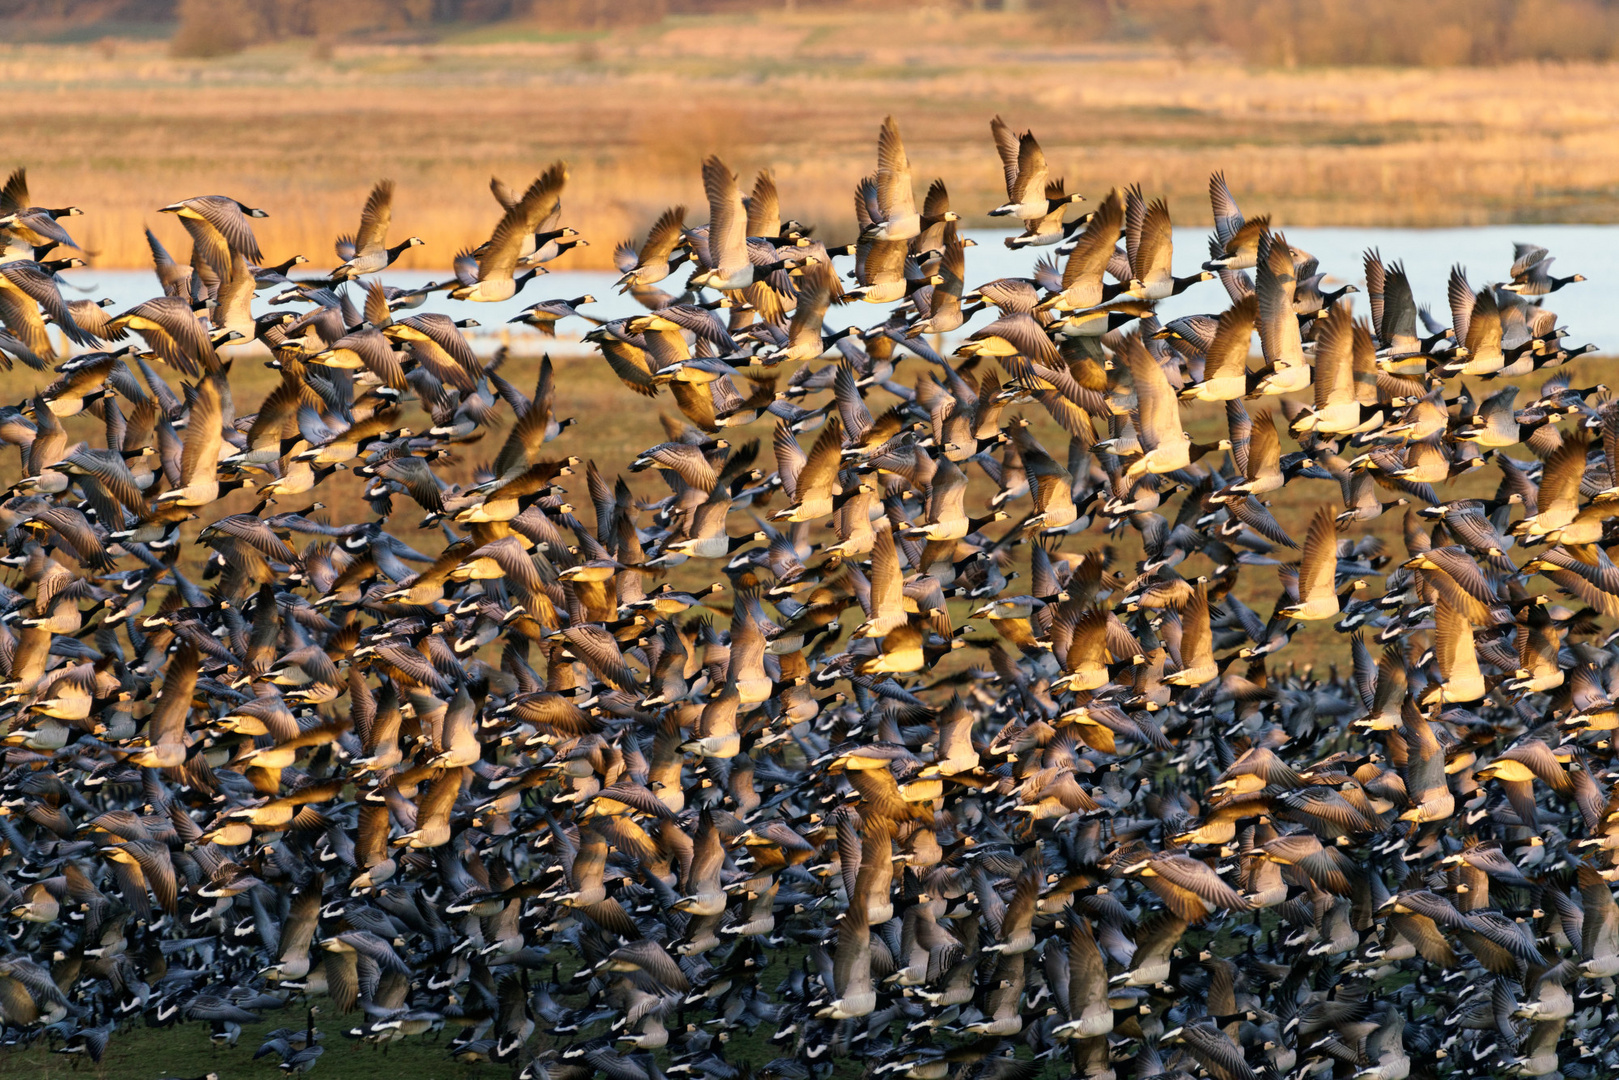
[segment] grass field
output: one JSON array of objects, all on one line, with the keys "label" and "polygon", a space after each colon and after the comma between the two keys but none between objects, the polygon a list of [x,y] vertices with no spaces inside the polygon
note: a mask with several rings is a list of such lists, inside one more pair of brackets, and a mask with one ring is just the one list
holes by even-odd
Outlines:
[{"label": "grass field", "polygon": [[[161,1030],[136,1023],[116,1032],[100,1065],[74,1055],[62,1055],[43,1043],[27,1048],[0,1049],[0,1075],[55,1080],[89,1076],[101,1080],[190,1080],[214,1072],[223,1080],[250,1080],[284,1075],[275,1053],[253,1060],[267,1032],[280,1027],[303,1028],[306,1004],[301,1000],[255,1024],[244,1025],[236,1048],[216,1048],[211,1044],[208,1024],[192,1022]],[[451,1057],[450,1042],[461,1030],[460,1021],[450,1020],[442,1031],[404,1040],[382,1049],[342,1035],[366,1020],[359,1010],[345,1016],[333,1015],[329,1000],[317,998],[312,1002],[323,1010],[316,1020],[324,1050],[311,1074],[324,1080],[370,1080],[393,1076],[405,1080],[456,1080],[469,1077],[514,1075],[517,1069],[506,1063],[458,1061]],[[767,1042],[771,1030],[763,1027],[753,1034],[738,1028],[725,1048],[729,1060],[758,1067],[779,1054]],[[537,1055],[562,1044],[540,1031],[527,1045]],[[771,988],[780,980],[781,972],[772,967],[764,976]],[[562,998],[567,1005],[583,1005],[583,994]],[[588,1030],[590,1036],[605,1032],[606,1024]],[[670,1064],[667,1050],[659,1054],[661,1066]],[[844,1069],[842,1076],[859,1075]]]},{"label": "grass field", "polygon": [[0,90],[7,100],[8,152],[0,165],[29,165],[37,202],[81,205],[88,215],[68,223],[102,266],[144,265],[143,224],[183,251],[183,232],[155,208],[191,194],[226,192],[274,215],[255,226],[272,261],[300,252],[324,266],[336,234],[353,230],[368,185],[385,175],[399,182],[393,229],[428,240],[405,265],[442,268],[458,248],[483,240],[499,214],[485,187],[492,173],[520,185],[558,157],[573,165],[565,215],[595,246],[569,254],[565,265],[604,265],[616,241],[641,232],[662,207],[683,201],[694,224],[706,220],[697,164],[713,151],[741,174],[774,168],[786,212],[834,239],[848,238],[853,184],[874,167],[876,130],[885,112],[900,118],[920,189],[939,175],[970,222],[999,201],[999,168],[986,129],[992,113],[1036,130],[1056,174],[1092,197],[1132,180],[1170,198],[1177,221],[1207,222],[1206,175],[1223,167],[1249,212],[1271,211],[1279,224],[1427,225],[1540,220],[1619,221],[1619,148],[1609,136],[1619,112],[1617,69],[1601,65],[1526,65],[1486,69],[1257,69],[1216,54],[1085,43],[1022,15],[942,15],[924,7],[910,14],[849,12],[676,19],[607,37],[486,29],[423,46],[281,43],[217,61],[174,60],[161,42],[0,46]]}]

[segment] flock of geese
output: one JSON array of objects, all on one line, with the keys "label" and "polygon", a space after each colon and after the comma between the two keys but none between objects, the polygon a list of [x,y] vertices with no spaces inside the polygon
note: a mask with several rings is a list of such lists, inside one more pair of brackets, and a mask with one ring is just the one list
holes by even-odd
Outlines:
[{"label": "flock of geese", "polygon": [[[1613,785],[1619,690],[1619,402],[1552,369],[1575,356],[1545,298],[1575,281],[1527,246],[1499,284],[1450,274],[1447,323],[1419,305],[1401,264],[1365,254],[1365,318],[1353,294],[1213,176],[1210,257],[1178,277],[1167,205],[1132,187],[1083,202],[1050,173],[1036,139],[995,119],[1013,246],[1042,252],[1030,276],[968,286],[964,237],[942,180],[917,195],[897,124],[882,124],[875,172],[856,188],[857,242],[832,248],[783,213],[768,172],[745,194],[720,159],[703,163],[707,225],[672,207],[616,259],[642,314],[604,322],[588,297],[536,301],[519,319],[545,333],[578,318],[602,361],[483,359],[433,299],[509,300],[582,239],[562,222],[566,168],[555,164],[521,193],[494,182],[500,222],[443,283],[401,291],[378,278],[417,238],[390,243],[393,185],[379,182],[325,277],[268,263],[252,232],[263,211],[217,195],[169,204],[193,243],[181,262],[148,233],[161,295],[123,312],[62,295],[76,209],[35,206],[20,170],[0,194],[0,352],[57,379],[0,411],[0,439],[19,448],[23,474],[0,505],[10,583],[1,587],[0,1008],[4,1042],[97,1059],[130,1028],[195,1023],[232,1048],[247,1025],[288,1010],[260,1047],[217,1051],[218,1075],[242,1074],[250,1053],[292,1073],[406,1039],[542,1080],[940,1078],[1615,1076],[1619,1033],[1619,794]],[[662,416],[667,438],[626,461],[602,460],[560,374],[600,362]],[[274,389],[244,401],[229,376],[268,348]],[[1192,288],[1207,313],[1159,322],[1156,304]]]}]

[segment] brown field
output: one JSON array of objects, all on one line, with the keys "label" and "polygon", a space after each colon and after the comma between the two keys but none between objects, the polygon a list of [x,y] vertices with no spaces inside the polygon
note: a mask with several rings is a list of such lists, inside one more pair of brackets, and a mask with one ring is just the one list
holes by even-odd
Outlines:
[{"label": "brown field", "polygon": [[974,216],[998,201],[999,171],[986,126],[994,112],[1034,129],[1069,188],[1093,194],[1132,180],[1168,197],[1179,221],[1207,221],[1206,175],[1223,167],[1246,209],[1271,211],[1280,224],[1458,225],[1499,221],[1619,221],[1619,65],[1527,64],[1486,69],[1252,68],[1217,53],[1087,43],[1027,15],[950,15],[924,7],[913,12],[672,18],[648,28],[605,35],[549,35],[503,25],[420,46],[283,43],[216,60],[173,60],[162,42],[0,46],[0,83],[9,119],[7,165],[29,165],[37,202],[85,208],[73,231],[104,267],[144,265],[143,224],[184,252],[184,233],[156,207],[192,194],[224,192],[271,212],[258,233],[272,261],[300,252],[324,264],[336,234],[353,230],[368,184],[384,175],[396,179],[395,238],[414,233],[429,241],[404,265],[443,268],[455,250],[485,238],[497,215],[485,186],[491,174],[522,184],[557,157],[573,166],[566,218],[596,245],[568,256],[568,265],[605,265],[614,242],[640,232],[662,207],[683,201],[704,221],[697,163],[716,151],[739,173],[774,168],[787,213],[841,239],[852,230],[851,185],[874,166],[874,133],[885,112],[900,117],[919,185],[945,177],[957,208]]}]

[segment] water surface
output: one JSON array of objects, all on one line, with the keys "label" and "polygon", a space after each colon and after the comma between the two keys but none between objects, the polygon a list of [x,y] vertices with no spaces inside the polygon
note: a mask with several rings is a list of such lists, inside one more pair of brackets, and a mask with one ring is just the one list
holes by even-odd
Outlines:
[{"label": "water surface", "polygon": [[[1513,225],[1438,229],[1324,227],[1286,229],[1287,241],[1318,256],[1322,271],[1363,288],[1362,253],[1369,248],[1379,249],[1386,264],[1403,260],[1419,304],[1428,304],[1441,321],[1449,323],[1446,285],[1452,264],[1464,266],[1474,287],[1507,280],[1515,241],[1546,246],[1557,260],[1551,270],[1560,277],[1579,272],[1587,278],[1543,299],[1569,330],[1569,345],[1592,342],[1607,354],[1619,346],[1619,225]],[[507,328],[507,321],[536,300],[594,295],[596,302],[585,309],[598,318],[609,319],[640,313],[640,305],[612,289],[616,274],[604,271],[556,270],[533,281],[511,301],[484,304],[452,300],[442,293],[431,297],[426,308],[481,323],[470,335],[482,352],[493,348],[507,331],[518,346],[541,347],[539,336],[521,325]],[[967,252],[968,287],[1000,277],[1030,275],[1037,259],[1054,248],[1009,250],[1002,243],[1007,233],[996,230],[968,230],[977,245]],[[83,268],[65,274],[80,296],[112,298],[120,311],[160,292],[150,272]],[[1197,285],[1159,306],[1163,320],[1194,312],[1218,313],[1229,303],[1223,288],[1213,281]],[[1175,229],[1175,272],[1190,275],[1206,255],[1207,229]],[[884,308],[858,303],[831,310],[826,321],[833,330],[855,322],[868,326],[882,321]],[[571,319],[560,326],[560,340],[544,345],[562,352],[577,351],[588,324]],[[382,275],[389,285],[414,288],[449,275],[414,271]],[[683,270],[661,286],[676,293],[688,271]],[[254,312],[262,312],[277,289],[260,292]],[[1356,314],[1366,314],[1365,296],[1355,296]],[[968,331],[994,317],[984,312],[968,327]],[[847,273],[851,260],[838,259],[839,273]]]}]

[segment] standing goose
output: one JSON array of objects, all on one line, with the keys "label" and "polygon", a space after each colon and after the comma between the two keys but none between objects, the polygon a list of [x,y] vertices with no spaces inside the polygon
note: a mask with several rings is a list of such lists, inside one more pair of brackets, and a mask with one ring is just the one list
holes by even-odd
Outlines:
[{"label": "standing goose", "polygon": [[407,249],[426,243],[414,235],[397,245],[390,247],[386,244],[387,234],[391,221],[391,206],[394,190],[394,181],[384,179],[374,186],[363,207],[360,225],[353,237],[343,236],[336,241],[336,252],[343,261],[330,275],[334,281],[347,281],[386,269]]}]

